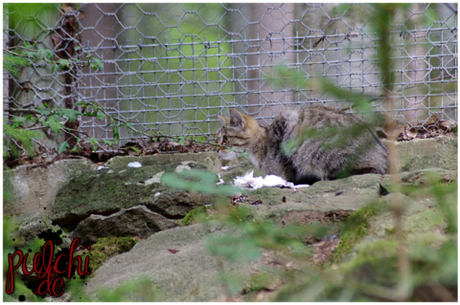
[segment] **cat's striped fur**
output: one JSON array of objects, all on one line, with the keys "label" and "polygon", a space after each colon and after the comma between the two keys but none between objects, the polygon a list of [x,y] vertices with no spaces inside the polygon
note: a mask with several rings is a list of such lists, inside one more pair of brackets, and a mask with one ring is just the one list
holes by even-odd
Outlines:
[{"label": "cat's striped fur", "polygon": [[[259,125],[256,120],[231,108],[229,118],[219,116],[223,124],[217,134],[217,140],[218,144],[242,150],[248,153],[250,161],[266,174],[274,174],[296,184],[305,183],[311,184],[320,180],[330,180],[351,175],[368,173],[385,174],[388,170],[388,161],[387,150],[374,133],[362,122],[352,115],[339,110],[318,106],[313,106],[299,110],[284,110],[277,115],[271,125],[267,127]],[[297,146],[290,152],[285,152],[285,144],[291,140],[298,141]],[[218,154],[225,159],[231,159],[237,155],[233,152],[222,150]]]}]

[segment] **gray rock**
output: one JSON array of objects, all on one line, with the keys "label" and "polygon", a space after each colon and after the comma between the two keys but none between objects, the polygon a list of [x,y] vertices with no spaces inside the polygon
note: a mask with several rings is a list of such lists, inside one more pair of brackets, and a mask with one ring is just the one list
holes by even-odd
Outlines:
[{"label": "gray rock", "polygon": [[15,214],[27,212],[40,212],[45,215],[49,215],[59,189],[65,185],[71,179],[79,176],[85,172],[96,172],[97,165],[88,160],[84,160],[80,159],[76,160],[69,159],[58,161],[45,167],[33,167],[29,165],[20,166],[12,170],[4,170],[4,186],[7,179],[11,183],[10,187],[3,189],[11,194],[12,199],[3,205],[3,210],[4,214]]},{"label": "gray rock", "polygon": [[[232,231],[215,221],[207,225],[199,224],[187,227],[181,227],[159,232],[147,239],[136,244],[131,251],[119,255],[110,259],[96,271],[94,277],[90,279],[85,288],[90,297],[97,297],[98,292],[103,286],[112,290],[124,282],[146,277],[154,282],[156,287],[165,292],[163,301],[208,301],[225,296],[225,288],[221,285],[222,281],[218,278],[221,271],[228,275],[232,274],[246,280],[249,276],[249,263],[240,261],[231,263],[225,260],[219,261],[206,250],[206,239],[210,236],[218,236]],[[174,254],[168,250],[177,250]]]},{"label": "gray rock", "polygon": [[[107,216],[123,209],[146,203],[152,208],[154,212],[163,213],[165,217],[179,218],[184,216],[187,212],[196,207],[202,205],[200,198],[188,197],[179,191],[164,187],[157,191],[159,184],[157,180],[161,178],[162,173],[167,171],[174,172],[178,167],[182,168],[187,167],[197,169],[207,169],[204,165],[193,162],[182,162],[173,164],[150,166],[143,166],[139,168],[127,168],[120,170],[105,170],[97,172],[88,172],[78,177],[71,179],[68,184],[62,187],[57,194],[50,218],[60,225],[73,230],[79,222],[93,214]],[[173,208],[177,205],[180,207],[177,211]],[[158,208],[154,207],[158,201]],[[160,198],[166,198],[163,202]],[[160,194],[162,196],[154,196]]]},{"label": "gray rock", "polygon": [[184,217],[192,210],[198,207],[213,203],[212,202],[212,196],[200,194],[195,192],[181,191],[170,188],[163,187],[155,190],[153,194],[146,199],[140,201],[140,204],[144,205],[151,210],[156,212],[170,219],[180,219]]},{"label": "gray rock", "polygon": [[24,242],[30,241],[36,237],[41,232],[48,229],[52,229],[56,232],[60,230],[59,226],[53,225],[51,220],[39,212],[28,212],[11,217],[12,221],[18,225],[18,229],[12,233],[12,238],[22,238]]},{"label": "gray rock", "polygon": [[377,242],[389,240],[394,237],[395,223],[394,214],[390,208],[395,204],[396,200],[400,201],[403,207],[402,220],[405,237],[408,242],[419,242],[424,239],[428,246],[429,243],[437,244],[446,240],[447,236],[443,232],[446,225],[443,215],[440,211],[425,203],[426,199],[420,198],[416,200],[400,193],[393,193],[378,200],[384,203],[391,210],[383,210],[376,215],[370,218],[368,227],[369,231],[366,236],[353,246],[353,251],[347,259],[351,259],[358,251],[362,251],[372,247],[371,245]]},{"label": "gray rock", "polygon": [[458,149],[456,136],[443,136],[439,137],[426,139],[416,139],[406,142],[395,142],[397,154],[398,167],[402,171],[411,171],[437,167],[452,170],[456,170],[458,161],[457,156],[457,151]]},{"label": "gray rock", "polygon": [[98,238],[111,236],[122,237],[132,237],[137,236],[142,238],[146,238],[156,232],[178,226],[177,224],[156,213],[149,210],[144,206],[137,206],[126,209],[123,209],[118,212],[108,216],[93,215],[80,222],[73,233],[73,237],[77,237],[81,239],[81,245],[86,246],[97,242]]},{"label": "gray rock", "polygon": [[128,163],[133,162],[138,162],[142,164],[142,166],[153,166],[164,165],[188,161],[192,161],[206,165],[207,169],[216,173],[220,173],[222,171],[221,167],[225,165],[234,165],[243,160],[241,159],[237,159],[230,161],[224,160],[218,156],[216,152],[204,152],[202,153],[193,153],[171,154],[150,155],[141,157],[127,156],[118,156],[111,159],[105,165],[115,170],[119,170],[127,168]]}]

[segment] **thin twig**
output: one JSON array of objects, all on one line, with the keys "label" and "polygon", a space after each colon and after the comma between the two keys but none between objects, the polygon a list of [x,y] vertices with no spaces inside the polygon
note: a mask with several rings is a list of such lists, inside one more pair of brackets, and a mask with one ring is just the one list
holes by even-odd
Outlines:
[{"label": "thin twig", "polygon": [[28,58],[26,55],[20,54],[9,50],[5,50],[5,48],[3,51],[8,53],[19,57]]},{"label": "thin twig", "polygon": [[18,144],[14,138],[10,137],[8,138],[18,147],[23,151],[23,155],[27,154],[26,150],[19,144]]},{"label": "thin twig", "polygon": [[23,113],[28,112],[30,113],[41,114],[38,110],[32,109],[16,108],[8,108],[7,110],[10,112],[19,112]]},{"label": "thin twig", "polygon": [[32,141],[42,147],[45,148],[46,151],[50,154],[52,154],[50,150],[47,149],[49,148],[45,147],[47,146],[38,141],[32,138],[31,139]]},{"label": "thin twig", "polygon": [[[409,297],[411,286],[411,270],[410,263],[407,252],[407,246],[404,234],[403,223],[403,219],[402,219],[404,208],[401,196],[396,196],[393,207],[393,213],[395,221],[395,227],[396,237],[398,245],[397,250],[397,257],[399,276],[400,274],[399,282],[395,293],[393,296],[400,301],[404,301]],[[391,178],[395,193],[400,193],[401,189],[400,178],[397,163],[397,157],[395,145],[396,140],[395,135],[393,135],[388,142],[388,147],[389,163]],[[387,117],[387,125],[392,131],[394,123],[395,122]],[[393,105],[393,100],[390,93],[387,98],[390,105]]]}]

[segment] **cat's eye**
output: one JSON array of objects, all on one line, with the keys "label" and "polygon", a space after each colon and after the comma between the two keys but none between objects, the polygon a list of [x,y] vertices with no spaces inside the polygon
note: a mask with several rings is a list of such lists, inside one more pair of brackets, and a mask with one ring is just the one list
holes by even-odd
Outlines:
[{"label": "cat's eye", "polygon": [[223,136],[223,143],[227,143],[228,139],[227,136]]}]

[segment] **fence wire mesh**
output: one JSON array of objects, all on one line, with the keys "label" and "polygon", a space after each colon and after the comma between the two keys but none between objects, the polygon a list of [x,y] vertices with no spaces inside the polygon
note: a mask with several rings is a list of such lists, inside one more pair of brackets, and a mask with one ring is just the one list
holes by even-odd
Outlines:
[{"label": "fence wire mesh", "polygon": [[[274,68],[282,64],[291,69],[300,71],[308,78],[325,77],[341,88],[376,97],[371,104],[375,112],[387,113],[402,123],[412,125],[427,120],[433,113],[440,119],[457,120],[457,4],[409,4],[396,10],[391,30],[394,81],[391,104],[386,103],[377,63],[377,37],[370,21],[377,8],[371,4],[264,4],[260,3],[238,4],[205,3],[169,4],[112,4],[99,3],[67,6],[54,5],[54,9],[29,12],[22,6],[4,5],[4,47],[8,49],[32,42],[40,49],[48,49],[68,60],[80,60],[84,63],[76,65],[70,70],[54,70],[51,64],[44,61],[36,61],[16,79],[8,75],[4,77],[4,108],[39,106],[44,103],[77,108],[76,103],[83,101],[96,101],[122,122],[131,122],[132,127],[143,133],[139,135],[125,125],[120,131],[121,144],[134,137],[161,134],[171,136],[202,136],[208,139],[219,127],[218,114],[226,115],[229,108],[236,108],[267,124],[284,107],[312,103],[354,111],[352,105],[325,92],[304,88],[272,87],[267,79]],[[79,128],[95,138],[114,139],[108,118],[103,119],[80,117]],[[103,62],[98,71],[89,64]]]}]

